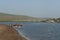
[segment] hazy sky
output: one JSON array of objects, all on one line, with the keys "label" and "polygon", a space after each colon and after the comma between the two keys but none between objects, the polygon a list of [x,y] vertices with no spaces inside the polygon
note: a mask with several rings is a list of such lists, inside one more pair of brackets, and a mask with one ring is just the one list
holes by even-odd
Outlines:
[{"label": "hazy sky", "polygon": [[0,12],[4,12],[14,14],[26,15],[30,16],[39,17],[60,17],[60,0],[0,0]]}]

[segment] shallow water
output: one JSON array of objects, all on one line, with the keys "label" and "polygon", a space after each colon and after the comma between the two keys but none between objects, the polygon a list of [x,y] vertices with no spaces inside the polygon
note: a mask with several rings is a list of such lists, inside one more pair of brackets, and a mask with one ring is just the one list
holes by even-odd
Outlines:
[{"label": "shallow water", "polygon": [[17,24],[15,23],[20,24],[24,24],[22,28],[18,30],[22,31],[22,32],[25,36],[30,38],[32,40],[60,40],[60,24],[58,23],[37,23],[25,22],[0,22],[0,24]]}]

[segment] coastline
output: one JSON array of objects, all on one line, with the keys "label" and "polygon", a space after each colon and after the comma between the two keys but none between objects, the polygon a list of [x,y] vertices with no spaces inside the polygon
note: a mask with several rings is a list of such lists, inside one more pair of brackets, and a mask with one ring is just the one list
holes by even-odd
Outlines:
[{"label": "coastline", "polygon": [[17,32],[18,31],[8,25],[4,24],[0,24],[0,40],[28,40],[20,34],[19,36],[19,33]]},{"label": "coastline", "polygon": [[31,39],[25,36],[22,32],[23,31],[18,30],[20,29],[15,29],[18,31],[19,35],[20,35],[27,40],[31,40]]}]

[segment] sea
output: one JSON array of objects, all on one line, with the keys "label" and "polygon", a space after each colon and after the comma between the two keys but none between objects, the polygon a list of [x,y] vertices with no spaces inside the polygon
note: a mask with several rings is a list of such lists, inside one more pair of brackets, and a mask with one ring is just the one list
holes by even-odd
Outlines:
[{"label": "sea", "polygon": [[17,30],[21,35],[22,33],[23,37],[27,38],[29,40],[60,40],[60,23],[39,23],[27,22],[0,22],[0,24],[23,24],[22,28],[17,28]]}]

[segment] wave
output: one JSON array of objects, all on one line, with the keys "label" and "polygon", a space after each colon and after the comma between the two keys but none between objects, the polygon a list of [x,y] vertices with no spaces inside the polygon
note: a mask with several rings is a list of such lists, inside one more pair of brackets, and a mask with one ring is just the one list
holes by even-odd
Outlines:
[{"label": "wave", "polygon": [[28,40],[32,40],[31,39],[25,36],[21,30],[17,29],[16,30],[18,31],[19,35],[20,35],[24,38]]}]

